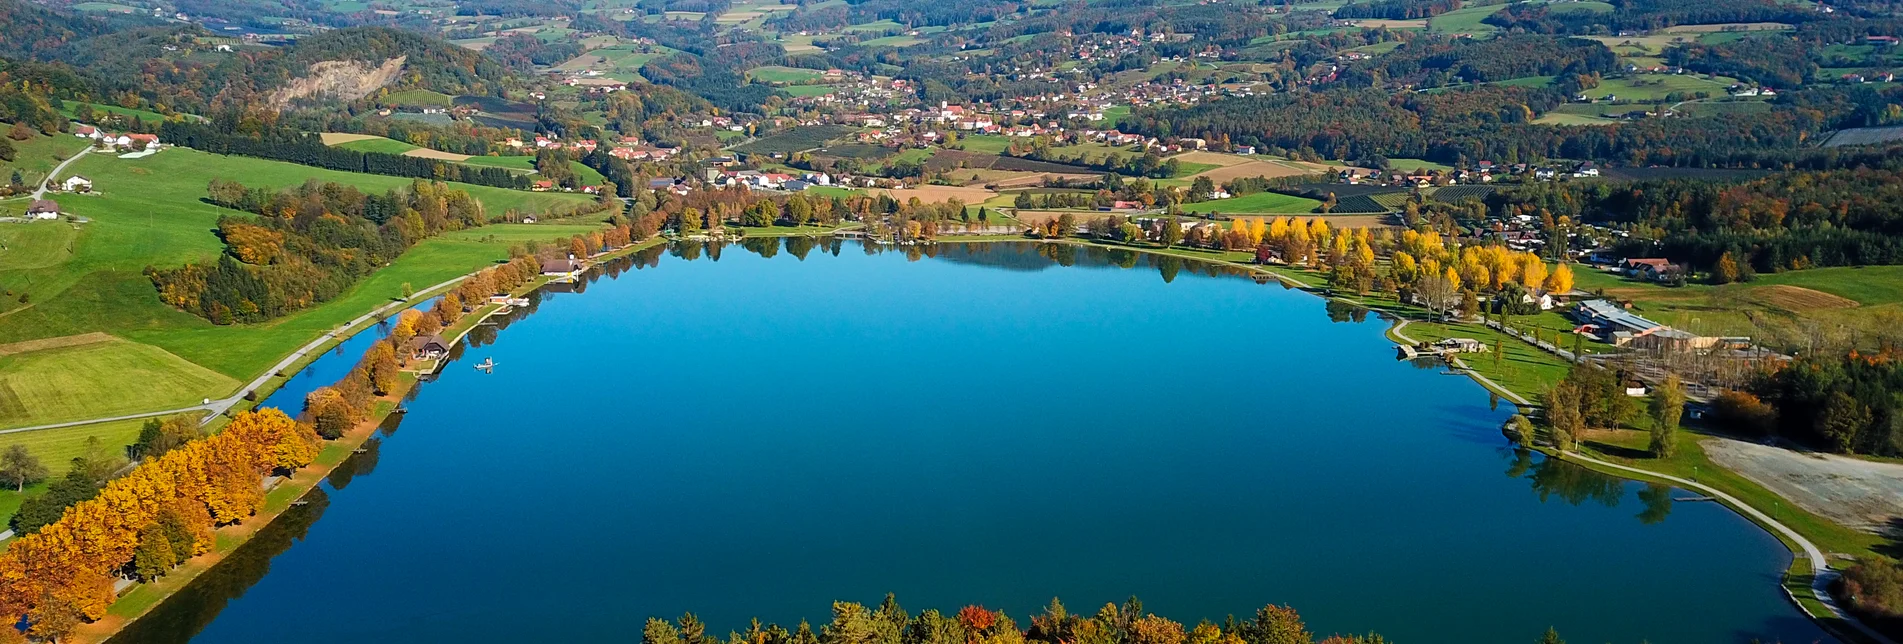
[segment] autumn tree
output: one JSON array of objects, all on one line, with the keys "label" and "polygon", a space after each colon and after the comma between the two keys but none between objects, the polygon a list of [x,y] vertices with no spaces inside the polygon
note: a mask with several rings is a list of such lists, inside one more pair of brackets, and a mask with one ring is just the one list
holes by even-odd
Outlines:
[{"label": "autumn tree", "polygon": [[1574,286],[1574,274],[1567,263],[1558,263],[1546,278],[1544,285],[1544,290],[1555,295],[1570,292]]}]

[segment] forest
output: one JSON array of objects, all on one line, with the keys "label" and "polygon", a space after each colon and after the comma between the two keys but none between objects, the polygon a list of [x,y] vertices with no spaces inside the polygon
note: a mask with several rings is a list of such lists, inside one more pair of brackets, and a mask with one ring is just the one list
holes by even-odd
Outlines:
[{"label": "forest", "polygon": [[281,127],[260,128],[255,134],[236,133],[218,125],[169,120],[161,127],[160,136],[169,143],[216,154],[232,154],[276,160],[336,170],[416,178],[435,179],[513,189],[529,188],[529,178],[503,168],[462,165],[429,158],[374,152],[366,152],[325,145],[318,134]]},{"label": "forest", "polygon": [[1379,86],[1382,81],[1408,83],[1423,87],[1438,87],[1461,83],[1486,83],[1533,76],[1584,75],[1612,72],[1618,68],[1617,56],[1596,41],[1529,34],[1516,34],[1481,40],[1462,38],[1416,38],[1391,53],[1354,66],[1349,72],[1349,79],[1365,79],[1369,84]]},{"label": "forest", "polygon": [[1755,417],[1727,410],[1724,420],[1733,421],[1732,429],[1754,436],[1778,435],[1815,448],[1841,453],[1854,453],[1893,457],[1903,455],[1903,373],[1903,361],[1891,349],[1875,354],[1816,355],[1799,357],[1795,362],[1760,376],[1749,389],[1774,413],[1775,421],[1767,424],[1761,414]]},{"label": "forest", "polygon": [[1542,33],[1597,34],[1607,35],[1625,32],[1644,32],[1680,25],[1765,22],[1802,23],[1818,18],[1818,13],[1796,5],[1770,0],[1611,0],[1614,10],[1609,14],[1591,11],[1569,10],[1566,6],[1543,3],[1514,3],[1486,18],[1485,22],[1505,29]]},{"label": "forest", "polygon": [[278,192],[246,187],[235,182],[214,179],[208,188],[208,200],[221,206],[254,213],[257,217],[221,217],[217,228],[226,250],[213,264],[188,264],[172,269],[146,268],[163,302],[219,324],[263,322],[333,298],[360,279],[387,264],[418,241],[441,232],[486,224],[481,204],[462,191],[448,189],[444,184],[416,181],[406,190],[371,195],[346,185],[313,182]]},{"label": "forest", "polygon": [[1563,96],[1550,89],[1482,86],[1396,96],[1372,88],[1298,91],[1209,102],[1185,108],[1141,108],[1120,124],[1122,130],[1162,137],[1179,136],[1220,139],[1269,150],[1353,161],[1383,157],[1420,158],[1457,165],[1480,159],[1509,164],[1555,159],[1597,160],[1637,166],[1704,167],[1853,167],[1859,163],[1881,165],[1895,162],[1885,147],[1862,150],[1816,149],[1803,146],[1847,119],[1871,116],[1883,104],[1863,99],[1881,95],[1842,89],[1806,90],[1765,112],[1720,114],[1693,118],[1647,119],[1586,126],[1534,124],[1530,121],[1561,103]]},{"label": "forest", "polygon": [[1714,266],[1728,253],[1739,268],[1738,279],[1749,279],[1753,273],[1769,273],[1812,267],[1903,263],[1903,170],[1861,168],[1848,170],[1786,172],[1739,183],[1692,180],[1666,180],[1628,183],[1578,182],[1538,184],[1494,192],[1488,204],[1500,212],[1547,213],[1593,223],[1624,225],[1635,233],[1621,250],[1632,256],[1665,256],[1703,270]]},{"label": "forest", "polygon": [[1334,17],[1344,19],[1379,19],[1402,20],[1428,18],[1459,8],[1460,4],[1457,0],[1377,0],[1369,2],[1355,2],[1344,5],[1334,11]]}]

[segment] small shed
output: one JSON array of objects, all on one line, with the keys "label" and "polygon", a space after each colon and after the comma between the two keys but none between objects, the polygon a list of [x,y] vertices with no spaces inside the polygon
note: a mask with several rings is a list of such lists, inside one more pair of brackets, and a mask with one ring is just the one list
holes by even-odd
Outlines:
[{"label": "small shed", "polygon": [[446,356],[449,351],[449,345],[438,334],[418,335],[411,339],[410,345],[412,357],[419,360],[435,360]]}]

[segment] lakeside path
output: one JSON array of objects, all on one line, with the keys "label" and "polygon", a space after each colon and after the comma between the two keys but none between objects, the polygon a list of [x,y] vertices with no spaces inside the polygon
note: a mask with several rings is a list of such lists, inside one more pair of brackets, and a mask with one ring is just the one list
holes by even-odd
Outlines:
[{"label": "lakeside path", "polygon": [[[1810,589],[1814,599],[1827,608],[1837,618],[1856,629],[1870,640],[1882,644],[1897,644],[1893,640],[1875,631],[1851,616],[1838,605],[1829,591],[1830,585],[1841,575],[1827,566],[1826,554],[1817,546],[1799,533],[1752,506],[1721,490],[1687,479],[1609,462],[1566,450],[1560,453],[1565,460],[1575,460],[1669,482],[1677,486],[1705,493],[1795,544],[1800,552],[1793,553],[1808,560],[1812,575]],[[1796,597],[1791,597],[1803,611],[1810,612]]]}]

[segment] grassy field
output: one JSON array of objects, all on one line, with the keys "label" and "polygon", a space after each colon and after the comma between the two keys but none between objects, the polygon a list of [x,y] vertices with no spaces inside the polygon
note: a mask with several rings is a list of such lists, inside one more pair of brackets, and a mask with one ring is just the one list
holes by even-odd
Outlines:
[{"label": "grassy field", "polygon": [[363,152],[369,152],[401,155],[412,150],[420,149],[420,146],[386,138],[378,137],[341,143],[331,146]]},{"label": "grassy field", "polygon": [[[1751,336],[1772,347],[1802,346],[1814,333],[1843,333],[1847,340],[1871,341],[1866,331],[1894,328],[1894,320],[1903,315],[1903,266],[1825,268],[1760,275],[1753,282],[1720,286],[1698,285],[1670,288],[1589,269],[1576,271],[1579,288],[1604,291],[1609,296],[1633,301],[1637,312],[1657,322],[1704,334]],[[1820,297],[1804,289],[1828,295]]]},{"label": "grassy field", "polygon": [[1417,170],[1425,170],[1446,172],[1453,170],[1451,166],[1421,159],[1397,158],[1389,158],[1389,167],[1397,171],[1410,172]]},{"label": "grassy field", "polygon": [[1588,98],[1597,100],[1615,96],[1622,101],[1658,101],[1673,93],[1680,93],[1692,98],[1697,93],[1702,92],[1714,97],[1723,97],[1730,85],[1737,83],[1736,79],[1724,77],[1701,78],[1692,74],[1639,74],[1626,77],[1605,79],[1597,87],[1580,92]]},{"label": "grassy field", "polygon": [[25,141],[9,141],[16,149],[14,161],[0,161],[0,181],[10,181],[13,173],[17,171],[21,176],[23,185],[32,186],[45,179],[47,174],[64,159],[86,148],[88,140],[65,134],[45,135],[35,132]]},{"label": "grassy field", "polygon": [[1617,122],[1616,120],[1592,115],[1565,113],[1555,111],[1546,114],[1532,121],[1537,124],[1560,125],[1603,125]]},{"label": "grassy field", "polygon": [[[98,438],[101,445],[118,453],[124,447],[136,441],[145,419],[132,419],[65,428],[56,431],[48,430],[0,434],[0,449],[22,444],[44,464],[54,477],[62,475],[70,468],[71,460],[86,454],[86,444],[89,438]],[[0,486],[0,493],[13,494],[11,489]],[[11,516],[11,511],[0,511],[4,515]],[[7,518],[0,515],[0,522]]]},{"label": "grassy field", "polygon": [[[467,165],[510,168],[533,172],[535,157],[522,155],[510,156],[473,156],[459,163]],[[606,180],[598,171],[578,161],[570,161],[570,167],[582,180],[585,185],[602,185]]]},{"label": "grassy field", "polygon": [[838,87],[830,85],[797,85],[781,88],[781,90],[794,97],[801,97],[818,96],[832,93],[838,91]]},{"label": "grassy field", "polygon": [[749,79],[762,82],[773,83],[794,83],[814,80],[822,77],[823,73],[816,70],[779,66],[765,66],[750,70],[745,74]]},{"label": "grassy field", "polygon": [[0,356],[0,427],[36,425],[195,405],[203,398],[222,396],[240,385],[235,378],[206,369],[154,346],[130,342],[109,336],[100,336],[103,341]]},{"label": "grassy field", "polygon": [[1450,34],[1465,34],[1475,37],[1484,37],[1492,34],[1498,29],[1481,21],[1504,8],[1506,4],[1495,4],[1483,6],[1465,7],[1433,17],[1428,22],[1428,31],[1433,33]]},{"label": "grassy field", "polygon": [[382,102],[388,105],[408,107],[449,107],[452,103],[452,97],[443,93],[422,89],[415,89],[391,93],[385,97]]},{"label": "grassy field", "polygon": [[[404,281],[421,287],[469,270],[506,252],[506,244],[472,242],[454,235],[424,242],[391,266],[371,276],[338,299],[272,323],[219,327],[159,303],[152,285],[141,271],[148,266],[172,266],[191,261],[209,261],[222,250],[212,230],[218,217],[235,213],[200,202],[208,182],[215,177],[237,178],[251,186],[282,187],[312,179],[345,183],[369,190],[386,190],[408,185],[411,179],[338,172],[259,159],[217,156],[186,149],[173,149],[139,160],[89,156],[76,163],[76,171],[94,179],[101,196],[59,195],[66,210],[93,219],[78,232],[71,256],[56,264],[0,270],[0,288],[32,295],[29,304],[6,299],[8,309],[0,319],[0,343],[101,331],[157,347],[232,378],[247,379],[308,339],[398,293]],[[572,207],[591,199],[582,195],[534,193],[458,184],[480,200],[490,214],[512,209],[533,213]],[[502,227],[479,229],[493,234]]]},{"label": "grassy field", "polygon": [[1227,199],[1186,204],[1182,207],[1185,212],[1198,213],[1220,212],[1226,214],[1286,213],[1310,213],[1321,203],[1312,199],[1272,192],[1261,192]]},{"label": "grassy field", "polygon": [[37,221],[29,223],[0,225],[0,271],[33,269],[54,266],[64,261],[71,256],[71,247],[78,233],[73,226],[64,222]]}]

